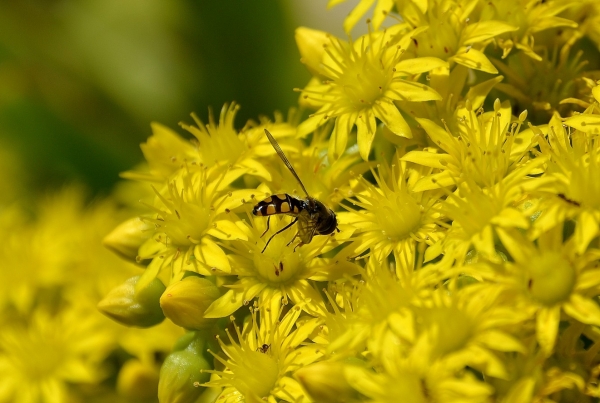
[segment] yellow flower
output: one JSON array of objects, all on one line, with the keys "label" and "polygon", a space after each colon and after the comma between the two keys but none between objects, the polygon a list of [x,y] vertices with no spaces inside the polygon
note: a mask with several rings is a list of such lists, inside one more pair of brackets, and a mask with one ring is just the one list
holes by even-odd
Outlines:
[{"label": "yellow flower", "polygon": [[[359,176],[358,183],[365,189],[351,194],[353,197],[347,200],[362,209],[339,214],[340,223],[351,225],[356,228],[355,236],[356,240],[349,247],[354,255],[359,255],[369,249],[369,253],[379,260],[383,260],[394,250],[403,262],[410,262],[414,261],[418,244],[434,244],[444,236],[444,228],[438,224],[442,219],[438,209],[441,192],[426,192],[414,193],[413,188],[422,176],[415,170],[408,169],[406,162],[400,161],[396,156],[395,164],[390,167],[380,167],[379,175],[373,172],[378,187]],[[382,177],[383,170],[386,177]]]},{"label": "yellow flower", "polygon": [[377,367],[377,371],[370,371],[361,367],[348,365],[344,371],[347,381],[358,391],[367,397],[369,402],[377,403],[410,401],[416,403],[434,402],[439,403],[476,403],[488,401],[493,392],[492,388],[485,383],[480,381],[471,373],[465,370],[460,371],[447,367],[444,362],[432,362],[430,346],[427,337],[421,337],[410,353],[402,357],[396,356],[395,346],[389,345],[390,353],[395,359],[389,361],[382,367]]},{"label": "yellow flower", "polygon": [[498,38],[498,43],[503,52],[503,59],[515,48],[534,59],[541,60],[534,50],[534,34],[553,28],[565,27],[576,28],[578,23],[558,16],[562,11],[578,3],[570,1],[555,1],[543,2],[536,0],[492,0],[481,3],[481,7],[478,11],[480,20],[487,22],[492,19],[513,25],[519,28]]},{"label": "yellow flower", "polygon": [[272,310],[268,308],[261,308],[258,316],[258,309],[251,309],[251,320],[241,330],[235,325],[235,336],[228,333],[229,343],[217,338],[224,355],[212,354],[226,368],[221,371],[205,371],[213,374],[213,378],[202,386],[225,388],[217,400],[226,403],[233,403],[242,400],[253,402],[266,401],[272,403],[279,401],[290,402],[310,402],[299,383],[291,376],[294,371],[319,359],[324,355],[315,344],[302,345],[319,324],[319,320],[314,318],[301,318],[302,304],[300,303],[289,310],[283,317],[279,318],[281,310]]},{"label": "yellow flower", "polygon": [[193,271],[206,276],[229,273],[231,268],[225,253],[215,240],[236,239],[246,239],[242,223],[231,210],[242,205],[244,198],[249,198],[251,192],[242,190],[228,191],[230,183],[236,176],[229,175],[227,171],[220,173],[220,169],[204,167],[198,172],[181,170],[162,192],[156,190],[156,204],[152,208],[156,214],[155,218],[148,217],[144,219],[155,226],[154,235],[140,246],[138,261],[152,260],[140,281],[142,285],[159,275],[164,284],[181,279],[185,271]]},{"label": "yellow flower", "polygon": [[[451,122],[441,121],[456,129],[451,133],[447,125],[445,129],[427,119],[417,119],[418,123],[424,128],[431,140],[443,153],[434,148],[412,151],[403,156],[402,160],[430,167],[440,171],[422,178],[415,184],[413,191],[420,191],[455,185],[464,178],[468,178],[484,188],[491,187],[499,183],[529,160],[528,153],[533,135],[531,130],[519,132],[528,114],[523,112],[516,123],[512,121],[511,107],[509,103],[502,104],[496,99],[493,112],[480,113],[470,109],[468,102],[466,108],[458,108]],[[536,164],[531,164],[532,171]]]},{"label": "yellow flower", "polygon": [[490,258],[496,255],[495,242],[495,232],[499,228],[514,228],[525,229],[529,228],[530,223],[524,212],[517,209],[514,204],[523,196],[524,171],[530,168],[526,165],[521,169],[516,171],[501,182],[491,188],[483,189],[478,186],[471,180],[466,180],[458,186],[458,191],[450,195],[440,209],[443,214],[452,220],[452,226],[448,231],[445,238],[434,247],[427,250],[426,260],[432,259],[441,252],[440,248],[446,253],[461,261],[472,247],[480,253]]},{"label": "yellow flower", "polygon": [[[386,16],[390,12],[394,5],[394,0],[360,0],[356,6],[348,15],[345,19],[343,25],[344,31],[349,34],[352,29],[368,10],[372,7],[373,3],[377,3],[374,8],[372,20],[367,20],[367,22],[372,22],[374,29],[378,30]],[[329,0],[327,7],[331,8],[348,0]]]},{"label": "yellow flower", "polygon": [[515,99],[515,106],[520,110],[530,110],[529,118],[536,123],[546,123],[556,110],[563,116],[568,116],[577,108],[593,99],[590,90],[583,79],[590,72],[585,70],[589,62],[585,52],[573,50],[579,37],[574,37],[560,47],[542,48],[539,58],[532,58],[523,52],[512,55],[504,62],[496,59],[492,59],[494,63],[507,78],[506,82],[496,84],[496,89]]},{"label": "yellow flower", "polygon": [[247,126],[238,134],[233,125],[235,116],[240,106],[233,103],[224,105],[221,111],[218,124],[215,120],[212,113],[209,113],[209,124],[204,124],[194,113],[192,116],[197,126],[191,126],[183,123],[179,124],[186,130],[193,134],[198,142],[196,146],[200,157],[200,162],[207,166],[220,165],[231,166],[237,175],[248,174],[256,176],[264,180],[270,180],[270,173],[257,157],[261,155],[257,147],[260,143],[265,144],[264,128],[266,127],[277,136],[293,134],[293,127],[288,123],[282,121],[281,116],[277,116],[274,123],[264,120],[260,126],[253,125]]},{"label": "yellow flower", "polygon": [[72,395],[69,384],[93,384],[99,382],[105,374],[100,369],[100,362],[106,357],[112,346],[113,341],[109,331],[102,324],[97,315],[89,315],[89,312],[69,307],[55,314],[51,314],[43,310],[36,310],[28,324],[15,321],[9,324],[3,324],[0,334],[0,402],[27,403],[31,402],[64,403],[71,401]]},{"label": "yellow flower", "polygon": [[502,288],[487,283],[476,283],[460,288],[452,284],[448,289],[437,289],[418,302],[419,306],[415,308],[415,316],[419,318],[416,332],[421,335],[426,335],[431,347],[430,355],[433,360],[444,361],[447,368],[453,368],[458,371],[466,366],[476,369],[487,376],[505,379],[508,375],[502,359],[498,359],[498,352],[525,352],[524,346],[512,335],[505,330],[511,325],[515,325],[525,320],[527,316],[504,305],[501,299]]},{"label": "yellow flower", "polygon": [[[99,241],[121,217],[113,202],[109,200],[99,200],[91,206],[85,206],[86,191],[80,186],[69,186],[60,191],[42,197],[35,209],[36,220],[24,220],[25,215],[22,206],[2,211],[0,219],[6,223],[0,244],[0,256],[3,268],[0,272],[0,307],[11,305],[21,312],[26,312],[34,306],[40,292],[45,292],[68,286],[69,291],[64,293],[65,298],[79,305],[86,305],[95,312],[95,306],[101,296],[128,276],[135,275],[139,271],[134,265],[124,262],[103,248]],[[82,278],[88,281],[77,281]]]},{"label": "yellow flower", "polygon": [[330,120],[336,119],[328,153],[330,161],[338,159],[345,151],[351,129],[356,125],[358,146],[362,158],[367,161],[376,129],[376,119],[380,120],[395,134],[404,137],[412,137],[410,128],[393,101],[407,100],[417,102],[442,99],[439,95],[429,87],[411,78],[424,72],[447,65],[443,61],[435,58],[403,59],[403,55],[410,45],[412,36],[418,31],[407,32],[403,29],[394,28],[381,32],[370,33],[351,43],[347,43],[330,36],[329,43],[322,43],[326,50],[320,65],[320,74],[327,79],[323,84],[312,81],[302,92],[302,97],[319,109],[298,127],[298,136],[304,136]]},{"label": "yellow flower", "polygon": [[580,22],[578,31],[586,35],[596,46],[600,46],[600,6],[595,0],[585,0],[572,7],[568,10],[572,15],[570,19]]},{"label": "yellow flower", "polygon": [[[205,125],[196,115],[192,114],[196,127],[181,122],[181,126],[195,137],[194,141],[187,141],[170,129],[157,123],[152,124],[153,134],[141,147],[149,167],[149,172],[128,171],[123,174],[124,178],[161,183],[171,180],[176,173],[183,169],[191,171],[200,170],[205,166],[212,167],[217,166],[229,168],[228,174],[234,176],[233,180],[244,174],[254,175],[266,180],[270,180],[270,174],[257,158],[255,146],[263,140],[262,130],[248,130],[238,133],[233,126],[235,117],[239,108],[239,104],[224,104],[217,123],[211,110],[209,114],[209,124]],[[272,133],[293,133],[293,128],[278,117],[275,122],[267,125]]]},{"label": "yellow flower", "polygon": [[407,1],[397,2],[398,12],[404,21],[408,22],[413,27],[429,27],[429,29],[416,32],[412,39],[415,46],[409,51],[417,57],[434,57],[472,69],[492,74],[497,74],[497,70],[484,53],[486,47],[496,36],[519,30],[518,26],[495,19],[487,18],[483,22],[472,13],[476,7],[475,2],[468,4],[462,1],[446,0],[435,0],[429,1],[409,0]]},{"label": "yellow flower", "polygon": [[271,215],[269,231],[261,237],[267,222],[265,217],[251,216],[252,227],[245,231],[246,241],[229,241],[226,246],[232,253],[228,254],[232,275],[237,275],[237,281],[224,286],[230,290],[210,305],[205,314],[209,319],[228,316],[257,296],[259,306],[270,306],[276,309],[290,300],[296,304],[302,303],[303,309],[313,315],[324,315],[326,311],[324,302],[312,279],[325,280],[336,279],[346,275],[356,274],[357,270],[356,266],[349,262],[343,251],[331,258],[322,258],[321,255],[333,249],[344,241],[343,233],[317,237],[309,244],[296,249],[297,244],[289,244],[296,232],[295,227],[273,237],[267,248],[263,251],[266,241],[276,232],[290,223],[290,219]]},{"label": "yellow flower", "polygon": [[502,243],[513,260],[501,265],[499,273],[492,272],[494,281],[500,281],[512,295],[522,299],[523,311],[536,318],[536,337],[544,353],[551,355],[558,332],[562,312],[582,323],[600,326],[600,308],[593,297],[598,294],[600,283],[599,269],[597,267],[598,251],[592,251],[581,255],[577,253],[576,238],[572,237],[566,241],[562,240],[563,232],[562,226],[558,226],[553,229],[540,235],[534,244],[517,231],[502,229],[497,230]]},{"label": "yellow flower", "polygon": [[546,196],[540,203],[541,214],[535,222],[533,235],[543,232],[567,220],[575,220],[579,223],[576,228],[574,246],[578,253],[583,253],[592,240],[598,235],[600,226],[600,185],[598,181],[598,172],[600,172],[600,151],[596,136],[598,130],[597,125],[600,120],[600,115],[585,113],[570,117],[563,123],[571,128],[565,128],[557,116],[551,120],[547,140],[540,140],[539,145],[543,156],[549,157],[546,179],[549,183],[539,194]]},{"label": "yellow flower", "polygon": [[442,280],[447,274],[449,260],[422,266],[422,255],[408,263],[394,252],[394,258],[389,264],[387,259],[378,259],[373,256],[369,257],[361,279],[330,285],[328,298],[333,312],[328,312],[325,319],[326,332],[318,339],[322,342],[328,344],[327,348],[330,353],[349,354],[362,351],[368,346],[369,353],[381,358],[385,353],[386,346],[383,340],[390,334],[395,341],[402,340],[404,346],[414,342],[416,335],[416,325],[413,304],[420,293]]}]

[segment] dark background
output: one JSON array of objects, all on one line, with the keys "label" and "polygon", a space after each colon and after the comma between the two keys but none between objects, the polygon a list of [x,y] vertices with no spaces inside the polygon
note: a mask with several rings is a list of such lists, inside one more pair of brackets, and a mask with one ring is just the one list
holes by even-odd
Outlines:
[{"label": "dark background", "polygon": [[276,109],[285,113],[296,104],[298,94],[291,90],[306,84],[310,76],[300,62],[294,39],[294,30],[299,24],[328,30],[342,36],[341,22],[350,5],[326,11],[326,0],[252,0],[202,1],[180,0],[95,0],[61,1],[22,0],[15,2],[0,2],[0,160],[0,178],[8,176],[30,191],[39,192],[74,181],[85,184],[93,194],[107,193],[119,179],[118,173],[129,169],[142,160],[139,144],[151,134],[150,121],[160,122],[182,133],[177,124],[181,121],[191,122],[190,113],[195,112],[206,122],[208,106],[217,113],[225,102],[236,101],[242,105],[235,124],[241,128],[248,119],[263,114],[271,116]]}]

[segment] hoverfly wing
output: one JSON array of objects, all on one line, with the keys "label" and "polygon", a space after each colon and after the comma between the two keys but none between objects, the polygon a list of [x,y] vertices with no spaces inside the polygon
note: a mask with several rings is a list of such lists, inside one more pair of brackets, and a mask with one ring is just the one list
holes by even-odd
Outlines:
[{"label": "hoverfly wing", "polygon": [[309,244],[316,232],[316,227],[315,223],[312,219],[309,212],[307,210],[303,210],[297,215],[298,223],[298,236],[303,244]]},{"label": "hoverfly wing", "polygon": [[294,169],[292,165],[275,139],[270,132],[266,129],[264,129],[268,139],[275,150],[285,165],[295,178],[302,188],[307,197],[309,196],[302,182]]}]

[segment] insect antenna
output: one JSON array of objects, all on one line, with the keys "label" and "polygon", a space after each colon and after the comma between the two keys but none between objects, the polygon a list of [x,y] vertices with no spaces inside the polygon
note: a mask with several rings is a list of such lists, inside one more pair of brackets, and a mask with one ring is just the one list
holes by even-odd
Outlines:
[{"label": "insect antenna", "polygon": [[283,162],[293,175],[296,179],[302,188],[307,197],[310,197],[303,184],[290,162],[287,158],[277,142],[270,132],[266,128],[264,130],[270,142],[277,153]]}]

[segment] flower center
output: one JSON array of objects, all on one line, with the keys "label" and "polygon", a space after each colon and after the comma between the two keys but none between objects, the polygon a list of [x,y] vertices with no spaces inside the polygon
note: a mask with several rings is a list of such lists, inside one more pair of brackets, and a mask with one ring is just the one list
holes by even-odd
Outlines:
[{"label": "flower center", "polygon": [[424,315],[429,326],[437,332],[436,345],[435,352],[441,356],[451,353],[465,347],[471,336],[472,323],[470,319],[460,310],[449,307],[437,307],[430,310],[426,311]]},{"label": "flower center", "polygon": [[359,51],[354,51],[342,58],[347,66],[340,78],[336,82],[344,96],[347,102],[347,107],[356,110],[360,110],[367,106],[370,106],[382,96],[392,78],[392,70],[395,60],[394,58],[386,57],[385,52],[387,48],[382,43],[370,44],[370,45]]},{"label": "flower center", "polygon": [[527,267],[529,275],[527,281],[527,285],[530,293],[533,298],[542,304],[549,306],[565,301],[571,293],[575,284],[576,278],[576,274],[571,264],[558,252],[547,252],[534,257],[528,262]]},{"label": "flower center", "polygon": [[419,205],[414,199],[404,192],[400,192],[399,194],[393,193],[389,195],[387,199],[381,199],[380,208],[374,212],[377,222],[387,236],[395,241],[408,237],[410,233],[414,231],[419,227],[421,219],[421,210]]},{"label": "flower center", "polygon": [[430,29],[417,36],[413,41],[415,45],[414,49],[418,57],[436,57],[445,60],[450,56],[454,55],[458,49],[458,39],[451,22],[446,15],[440,19],[430,16]]},{"label": "flower center", "polygon": [[208,226],[209,217],[211,212],[204,206],[196,205],[188,203],[183,203],[177,208],[177,212],[166,213],[163,217],[164,222],[161,228],[166,234],[171,242],[177,245],[191,245],[190,238],[195,239],[200,239]]},{"label": "flower center", "polygon": [[[258,250],[255,251],[253,258],[256,273],[266,282],[272,285],[285,283],[295,280],[299,272],[303,271],[304,267],[304,263],[301,259],[301,253],[294,253],[293,251],[297,241],[289,246],[286,246],[295,234],[295,229],[291,228],[280,234],[273,237],[266,250],[262,253]],[[265,235],[265,239],[272,234],[271,231],[275,231],[283,227],[288,221],[284,219],[280,221],[281,225],[273,225],[275,220],[272,217],[271,222],[272,228],[270,232]]]},{"label": "flower center", "polygon": [[276,361],[266,354],[254,351],[249,351],[244,354],[245,362],[240,365],[235,373],[235,377],[232,383],[239,391],[245,395],[255,394],[260,397],[268,396],[277,383],[279,370]]}]

